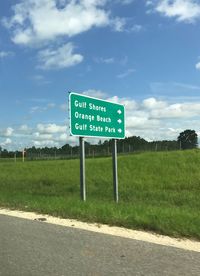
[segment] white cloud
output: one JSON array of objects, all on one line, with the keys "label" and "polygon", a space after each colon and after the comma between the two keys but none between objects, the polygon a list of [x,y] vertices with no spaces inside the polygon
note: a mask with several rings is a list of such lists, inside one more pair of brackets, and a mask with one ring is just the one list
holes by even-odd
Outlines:
[{"label": "white cloud", "polygon": [[135,72],[135,69],[130,69],[126,70],[126,71],[122,73],[117,75],[117,78],[122,78],[120,79],[127,77]]},{"label": "white cloud", "polygon": [[115,17],[117,18],[115,18],[111,21],[112,23],[113,29],[118,32],[122,32],[125,31],[125,27],[127,22],[125,18]]},{"label": "white cloud", "polygon": [[14,53],[9,51],[0,51],[0,59],[7,58],[5,57],[10,57],[14,56]]},{"label": "white cloud", "polygon": [[13,128],[9,127],[8,127],[5,132],[5,136],[9,136],[8,137],[12,135],[14,130]]},{"label": "white cloud", "polygon": [[54,124],[38,124],[37,127],[38,132],[42,134],[50,134],[64,132],[66,131],[66,126],[62,126]]},{"label": "white cloud", "polygon": [[200,62],[198,62],[195,66],[197,70],[200,70]]},{"label": "white cloud", "polygon": [[9,54],[9,53],[4,51],[0,51],[0,58],[4,58],[8,56]]},{"label": "white cloud", "polygon": [[21,0],[20,2],[12,7],[14,14],[11,18],[4,18],[3,23],[6,27],[12,29],[13,33],[12,39],[14,43],[28,45],[53,40],[59,37],[65,36],[70,37],[89,30],[93,27],[101,27],[109,24],[109,13],[103,9],[106,1],[92,0],[82,0],[78,1],[70,0],[66,1],[54,0]]},{"label": "white cloud", "polygon": [[52,140],[46,140],[40,141],[36,140],[32,140],[33,145],[36,147],[59,147],[59,143],[56,142]]},{"label": "white cloud", "polygon": [[35,83],[39,85],[44,85],[49,84],[52,82],[48,80],[42,75],[37,74],[30,77],[30,79],[32,79]]},{"label": "white cloud", "polygon": [[74,45],[72,43],[68,43],[56,49],[52,49],[52,48],[39,51],[38,56],[39,61],[40,65],[38,67],[45,70],[50,69],[60,69],[70,67],[82,62],[83,60],[83,56],[79,54],[75,54],[73,53],[74,49]]},{"label": "white cloud", "polygon": [[32,128],[25,124],[21,125],[16,131],[16,132],[15,136],[19,136],[19,137],[23,136],[27,136],[32,134]]},{"label": "white cloud", "polygon": [[178,118],[182,119],[187,118],[191,118],[196,116],[200,116],[200,103],[175,103],[177,104],[173,104],[169,105],[162,109],[158,109],[152,110],[151,114],[149,115],[153,118],[174,118],[172,119]]},{"label": "white cloud", "polygon": [[53,140],[53,135],[48,133],[44,133],[37,132],[33,133],[33,135],[34,139],[42,141],[44,140],[48,141],[46,140],[50,141],[48,140]]},{"label": "white cloud", "polygon": [[112,96],[114,97],[107,98],[107,100],[113,102],[117,103],[122,104],[126,107],[126,112],[133,112],[133,111],[138,109],[139,107],[138,103],[134,100],[129,98],[120,98],[117,96]]},{"label": "white cloud", "polygon": [[87,90],[81,93],[84,95],[85,95],[96,98],[105,99],[109,96],[104,92],[100,91],[102,90],[88,89],[90,90]]},{"label": "white cloud", "polygon": [[148,109],[152,110],[153,109],[157,109],[159,110],[165,108],[167,105],[167,103],[163,101],[156,100],[155,98],[148,98],[143,101],[143,106]]},{"label": "white cloud", "polygon": [[60,107],[61,110],[65,112],[67,111],[68,107],[68,105],[66,104],[61,104]]},{"label": "white cloud", "polygon": [[50,109],[52,109],[56,107],[56,104],[54,103],[49,103],[43,106],[32,106],[30,109],[30,114],[44,112]]},{"label": "white cloud", "polygon": [[7,127],[6,129],[0,130],[0,137],[8,137],[12,136],[12,135],[14,131],[15,130],[11,127]]},{"label": "white cloud", "polygon": [[43,81],[45,79],[44,76],[40,75],[35,75],[31,77],[33,80],[38,81]]},{"label": "white cloud", "polygon": [[132,20],[125,18],[118,17],[114,18],[111,22],[112,22],[112,26],[115,31],[119,32],[134,33],[132,32],[137,33],[138,33],[145,29],[142,25],[136,24],[134,24],[130,22]]},{"label": "white cloud", "polygon": [[48,105],[47,103],[47,108],[53,108],[57,105],[54,103],[49,103]]},{"label": "white cloud", "polygon": [[22,131],[26,131],[25,132],[29,130],[29,127],[26,125],[21,125],[19,129]]},{"label": "white cloud", "polygon": [[6,138],[6,140],[1,143],[0,144],[1,147],[5,147],[12,144],[12,140],[10,138]]},{"label": "white cloud", "polygon": [[151,120],[149,119],[147,114],[145,112],[140,114],[143,115],[138,117],[139,113],[135,113],[137,114],[135,116],[131,116],[129,115],[126,121],[126,126],[128,131],[130,131],[130,129],[134,129],[134,128],[138,130],[139,129],[151,129],[156,127],[160,127],[160,123],[159,120]]},{"label": "white cloud", "polygon": [[116,61],[115,60],[113,57],[106,58],[98,57],[94,59],[96,63],[99,63],[112,64]]},{"label": "white cloud", "polygon": [[144,28],[143,26],[138,24],[134,24],[130,29],[130,32],[136,32],[137,33],[145,29]]},{"label": "white cloud", "polygon": [[65,142],[66,142],[68,137],[67,133],[62,133],[59,138],[60,141]]},{"label": "white cloud", "polygon": [[38,106],[33,106],[32,108],[31,106],[30,112],[31,114],[36,112],[40,112],[44,110],[43,109],[41,110],[42,109]]},{"label": "white cloud", "polygon": [[158,0],[156,1],[147,1],[147,3],[148,7],[149,5],[153,6],[154,10],[162,14],[167,17],[175,17],[178,21],[189,22],[189,23],[193,22],[200,17],[200,4],[195,0]]},{"label": "white cloud", "polygon": [[[126,111],[126,136],[140,136],[149,141],[156,140],[168,140],[177,139],[179,133],[186,129],[195,129],[199,134],[200,126],[200,100],[193,102],[189,101],[181,102],[177,101],[173,103],[153,97],[137,101],[132,98],[121,98],[117,96],[109,97],[104,92],[96,90],[88,90],[89,94],[94,97],[103,98],[107,100],[125,105]],[[9,148],[13,147],[17,145],[21,148],[26,147],[30,147],[34,145],[37,147],[53,146],[60,147],[66,143],[73,145],[78,144],[78,137],[70,136],[69,131],[69,122],[67,119],[66,124],[46,123],[40,123],[34,126],[22,125],[14,129],[10,127],[0,131],[0,145],[6,147],[6,142]],[[99,138],[88,138],[88,142],[96,144]],[[67,109],[65,105],[65,111],[67,114]],[[87,90],[83,93],[86,94]]]}]

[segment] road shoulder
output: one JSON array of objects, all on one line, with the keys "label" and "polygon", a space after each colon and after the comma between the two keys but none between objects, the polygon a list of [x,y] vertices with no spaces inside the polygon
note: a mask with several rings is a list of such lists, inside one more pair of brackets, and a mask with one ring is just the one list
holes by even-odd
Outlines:
[{"label": "road shoulder", "polygon": [[43,222],[62,226],[74,228],[89,231],[121,237],[135,240],[147,242],[160,245],[173,247],[185,250],[200,252],[200,242],[188,239],[178,239],[166,236],[156,234],[142,231],[138,231],[124,228],[94,223],[87,223],[72,219],[65,219],[51,216],[47,215],[39,214],[32,212],[27,212],[15,210],[4,209],[0,208],[0,215],[4,215],[31,220],[43,221]]}]

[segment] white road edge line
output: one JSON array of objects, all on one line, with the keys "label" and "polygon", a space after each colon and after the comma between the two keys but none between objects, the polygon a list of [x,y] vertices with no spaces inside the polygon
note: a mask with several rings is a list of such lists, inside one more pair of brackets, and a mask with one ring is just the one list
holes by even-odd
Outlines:
[{"label": "white road edge line", "polygon": [[0,208],[0,215],[5,215],[20,218],[32,220],[38,219],[42,217],[46,219],[45,223],[47,223],[74,228],[105,234],[126,238],[147,242],[160,245],[174,247],[185,250],[200,252],[200,242],[192,240],[186,239],[179,239],[173,238],[166,236],[155,234],[142,231],[138,231],[124,228],[94,223],[88,223],[79,221],[72,219],[64,219],[47,215],[39,214],[32,212],[27,212],[14,210],[4,209]]}]

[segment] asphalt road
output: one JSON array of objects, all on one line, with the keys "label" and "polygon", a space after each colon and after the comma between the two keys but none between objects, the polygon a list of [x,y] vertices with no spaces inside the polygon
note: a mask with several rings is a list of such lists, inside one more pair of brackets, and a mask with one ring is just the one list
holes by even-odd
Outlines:
[{"label": "asphalt road", "polygon": [[67,276],[80,275],[84,276],[117,275],[163,276],[166,275],[177,276],[181,275],[196,276],[200,276],[200,253],[178,249],[170,247],[157,245],[149,243],[123,238],[60,226],[44,223],[46,222],[33,221],[0,215],[0,276]]}]

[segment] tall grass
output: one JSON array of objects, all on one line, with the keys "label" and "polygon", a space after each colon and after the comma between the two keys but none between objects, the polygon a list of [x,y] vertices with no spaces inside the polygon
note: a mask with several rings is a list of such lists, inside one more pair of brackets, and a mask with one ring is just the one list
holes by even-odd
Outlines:
[{"label": "tall grass", "polygon": [[99,222],[136,229],[142,229],[179,237],[182,236],[195,238],[200,240],[200,151],[195,150],[191,151],[163,152],[135,154],[127,156],[118,156],[118,163],[119,187],[119,203],[115,204],[113,200],[112,167],[112,158],[86,159],[86,173],[87,201],[83,203],[80,199],[79,178],[79,160],[54,161],[20,162],[13,163],[5,162],[0,162],[0,206],[44,213],[60,216],[66,218],[76,218],[86,221]]}]

